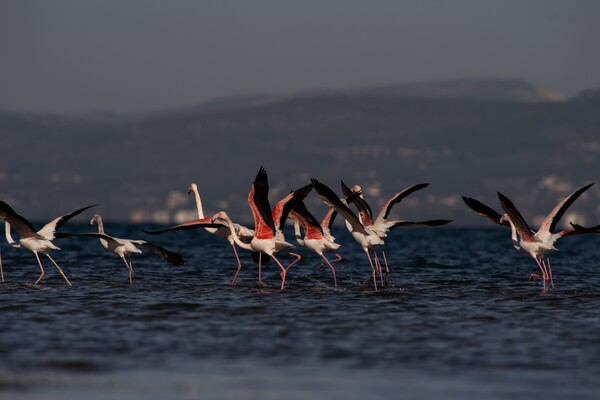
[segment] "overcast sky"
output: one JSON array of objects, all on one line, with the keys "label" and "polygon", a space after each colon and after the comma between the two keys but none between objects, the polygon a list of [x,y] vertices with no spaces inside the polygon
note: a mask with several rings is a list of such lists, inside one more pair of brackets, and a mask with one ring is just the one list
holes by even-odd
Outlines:
[{"label": "overcast sky", "polygon": [[144,111],[196,104],[215,97],[266,92],[286,92],[306,89],[337,88],[469,77],[493,77],[520,78],[569,96],[585,88],[600,88],[600,1],[504,0],[500,1],[462,0],[368,1],[284,0],[262,1],[192,1],[58,0],[48,1],[0,0],[0,109],[52,112],[70,114],[94,111]]}]

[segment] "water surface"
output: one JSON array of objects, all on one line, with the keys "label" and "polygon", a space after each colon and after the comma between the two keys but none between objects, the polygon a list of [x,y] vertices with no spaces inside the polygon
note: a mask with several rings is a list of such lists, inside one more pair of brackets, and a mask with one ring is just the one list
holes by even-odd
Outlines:
[{"label": "water surface", "polygon": [[298,248],[304,259],[290,270],[285,291],[279,291],[279,272],[272,263],[263,270],[267,288],[257,287],[257,269],[246,252],[240,252],[244,266],[236,286],[229,284],[235,271],[235,259],[228,243],[201,231],[176,232],[150,238],[136,225],[108,225],[107,230],[115,236],[144,238],[183,254],[187,265],[174,267],[148,252],[133,258],[134,286],[129,286],[126,268],[119,258],[105,251],[94,238],[58,242],[63,249],[53,255],[74,285],[69,288],[47,259],[43,261],[48,275],[34,287],[39,271],[33,254],[1,245],[6,284],[0,287],[0,397],[16,399],[208,398],[219,399],[388,399],[395,398],[444,399],[483,398],[497,399],[562,398],[596,398],[600,388],[600,237],[562,238],[552,259],[556,288],[543,293],[540,283],[527,281],[536,266],[530,257],[513,249],[507,229],[425,229],[397,230],[390,235],[386,251],[391,270],[387,287],[374,292],[366,256],[346,231],[336,230],[343,260],[337,264],[338,288],[334,288],[330,272],[315,255]]}]

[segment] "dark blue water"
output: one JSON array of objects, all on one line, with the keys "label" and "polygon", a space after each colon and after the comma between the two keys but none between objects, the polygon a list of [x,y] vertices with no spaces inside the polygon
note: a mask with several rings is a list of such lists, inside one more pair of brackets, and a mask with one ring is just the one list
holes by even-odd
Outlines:
[{"label": "dark blue water", "polygon": [[43,261],[48,273],[38,286],[32,286],[39,273],[34,256],[26,251],[1,247],[6,282],[0,289],[0,398],[23,399],[205,398],[218,399],[390,399],[394,398],[447,399],[480,398],[500,399],[561,398],[598,398],[600,383],[600,236],[563,238],[552,258],[556,289],[543,293],[539,282],[528,282],[528,275],[535,271],[533,259],[512,249],[508,229],[412,229],[392,232],[386,252],[392,270],[389,285],[376,293],[365,281],[371,273],[366,258],[347,232],[336,231],[343,260],[337,264],[338,288],[333,287],[329,269],[321,267],[318,256],[297,248],[305,257],[289,272],[285,291],[279,291],[279,272],[272,263],[263,270],[268,288],[257,287],[257,270],[246,252],[240,252],[245,265],[234,288],[229,283],[235,271],[235,260],[229,244],[202,231],[175,232],[152,238],[140,233],[141,226],[107,226],[108,232],[116,236],[146,238],[182,254],[187,265],[177,268],[148,253],[133,258],[134,286],[129,286],[126,268],[120,259],[106,252],[94,238],[58,242],[63,250],[53,254],[74,285],[69,288],[47,259]]}]

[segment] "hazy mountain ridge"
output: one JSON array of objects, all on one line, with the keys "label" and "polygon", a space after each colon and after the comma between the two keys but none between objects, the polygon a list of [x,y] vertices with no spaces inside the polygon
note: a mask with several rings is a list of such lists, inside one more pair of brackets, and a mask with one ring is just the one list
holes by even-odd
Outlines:
[{"label": "hazy mountain ridge", "polygon": [[[476,197],[499,210],[496,191],[501,191],[514,200],[528,220],[549,211],[555,203],[575,188],[598,179],[600,153],[599,116],[600,96],[589,94],[561,102],[534,102],[453,98],[401,98],[360,94],[328,94],[300,96],[230,109],[195,112],[190,109],[143,118],[78,118],[0,113],[0,197],[26,216],[49,218],[86,204],[101,203],[101,210],[111,219],[153,220],[162,222],[194,215],[193,199],[184,194],[191,180],[198,183],[207,214],[226,207],[237,220],[250,221],[246,197],[251,182],[261,164],[269,171],[273,201],[315,176],[338,191],[340,178],[349,184],[361,183],[374,207],[387,196],[413,183],[432,182],[430,187],[415,194],[398,205],[396,212],[406,219],[452,218],[459,224],[486,224],[462,204],[461,195]],[[572,208],[581,222],[600,223],[600,188],[593,187]],[[321,213],[318,198],[312,195],[308,200],[318,217]]]},{"label": "hazy mountain ridge", "polygon": [[481,78],[477,79],[462,79],[431,81],[412,83],[388,85],[376,85],[356,88],[309,90],[280,94],[255,94],[225,97],[207,101],[195,106],[184,107],[147,114],[149,118],[159,117],[180,116],[187,114],[206,113],[264,106],[277,102],[285,102],[294,99],[344,95],[351,96],[387,97],[398,98],[435,99],[464,99],[530,102],[562,101],[567,100],[564,96],[546,89],[535,86],[528,82],[517,79]]}]

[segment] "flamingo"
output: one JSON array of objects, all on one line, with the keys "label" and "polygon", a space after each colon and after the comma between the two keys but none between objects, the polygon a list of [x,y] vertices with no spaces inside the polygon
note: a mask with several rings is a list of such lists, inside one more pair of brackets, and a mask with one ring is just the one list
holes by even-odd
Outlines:
[{"label": "flamingo", "polygon": [[[400,227],[431,226],[443,226],[453,221],[440,219],[424,221],[388,220],[392,207],[414,192],[426,188],[430,183],[423,183],[412,185],[393,195],[384,203],[375,219],[373,219],[372,212],[367,202],[363,199],[361,186],[355,184],[352,189],[345,185],[343,181],[341,183],[343,194],[347,196],[346,201],[349,203],[354,203],[359,213],[359,217],[363,225],[369,227],[384,240],[387,236],[390,230]],[[381,250],[386,269],[386,273],[390,273],[384,249]]]},{"label": "flamingo", "polygon": [[570,235],[592,233],[576,226],[572,229],[567,229],[554,232],[558,223],[566,211],[578,197],[591,187],[595,183],[591,183],[575,191],[566,197],[555,206],[545,218],[537,232],[532,231],[528,224],[514,205],[507,197],[500,193],[498,195],[505,214],[501,215],[489,207],[474,199],[463,196],[465,203],[472,209],[490,221],[501,225],[510,226],[511,230],[511,239],[515,249],[528,253],[536,262],[542,273],[544,291],[546,288],[546,280],[550,279],[552,287],[554,287],[551,265],[547,255],[550,251],[557,250],[554,244],[559,238]]},{"label": "flamingo", "polygon": [[249,244],[244,242],[238,237],[237,230],[226,212],[222,211],[215,214],[210,218],[203,218],[194,220],[159,231],[143,231],[149,234],[158,234],[173,230],[204,228],[208,227],[221,229],[226,227],[231,233],[231,238],[239,247],[252,252],[255,260],[254,254],[258,254],[259,274],[259,285],[263,285],[261,275],[262,257],[266,256],[275,260],[282,270],[282,282],[281,289],[284,289],[287,270],[300,260],[301,255],[290,253],[297,259],[284,268],[273,253],[295,247],[284,239],[282,228],[296,199],[303,199],[312,189],[312,185],[305,186],[291,193],[275,205],[272,212],[268,200],[268,183],[266,171],[261,167],[252,185],[248,197],[248,201],[254,217],[255,225],[255,234]]},{"label": "flamingo", "polygon": [[261,259],[263,254],[270,256],[278,264],[282,271],[281,276],[282,282],[281,289],[284,289],[286,275],[289,268],[300,260],[301,256],[290,252],[289,254],[297,258],[285,268],[273,253],[288,249],[295,247],[285,240],[283,233],[283,227],[290,211],[298,201],[303,200],[313,188],[312,184],[307,185],[288,194],[285,198],[281,200],[271,209],[268,199],[268,192],[269,188],[267,174],[265,169],[261,167],[252,184],[248,197],[248,202],[253,215],[255,226],[255,235],[251,240],[250,245],[255,252],[259,253],[259,283],[261,283],[260,270],[261,272]]},{"label": "flamingo", "polygon": [[[334,208],[330,208],[322,222],[320,224],[308,210],[303,202],[299,201],[296,205],[290,212],[290,217],[294,222],[295,235],[298,243],[313,251],[322,257],[331,270],[333,275],[334,284],[337,288],[336,273],[335,269],[331,263],[341,260],[341,256],[336,254],[337,258],[330,261],[324,254],[324,252],[337,250],[341,245],[334,242],[334,239],[330,232],[330,227],[337,213]],[[299,224],[302,224],[305,234],[304,238],[301,237]]]},{"label": "flamingo", "polygon": [[[237,246],[245,250],[250,251],[254,262],[259,265],[259,286],[263,287],[264,285],[261,278],[261,269],[262,263],[267,264],[271,258],[268,254],[264,254],[255,250],[250,243],[241,241],[237,235],[234,225],[231,219],[225,211],[221,211],[214,214],[210,220],[216,225],[219,225],[227,227],[232,231],[232,238]],[[298,261],[298,258],[296,261],[289,265],[286,270]]]},{"label": "flamingo", "polygon": [[[232,247],[234,253],[238,264],[237,266],[237,270],[232,281],[232,285],[235,284],[235,281],[242,267],[241,262],[236,249],[232,233],[230,229],[227,225],[220,225],[217,227],[213,227],[205,226],[204,228],[207,232],[211,233],[228,241]],[[248,243],[250,242],[254,235],[254,231],[235,222],[233,226],[235,233],[241,241]],[[191,183],[188,189],[188,194],[194,193],[198,214],[198,218],[201,220],[205,218],[199,193],[196,183]]]},{"label": "flamingo", "polygon": [[281,274],[282,282],[281,289],[284,289],[287,270],[293,265],[298,262],[301,256],[292,252],[288,253],[297,258],[285,268],[273,253],[293,248],[292,244],[286,242],[282,230],[290,210],[298,199],[303,199],[312,189],[312,185],[307,185],[293,192],[277,203],[271,211],[268,199],[268,180],[266,171],[262,166],[252,184],[248,197],[248,201],[253,215],[255,227],[255,234],[249,244],[243,244],[239,239],[235,242],[240,246],[258,254],[259,276],[259,285],[262,285],[261,271],[262,255],[265,254],[271,258],[273,258],[282,270]]},{"label": "flamingo", "polygon": [[369,253],[369,249],[385,244],[383,240],[370,226],[364,226],[354,212],[337,196],[333,190],[312,177],[311,181],[315,189],[323,201],[326,205],[333,208],[344,218],[353,237],[361,246],[367,256],[372,272],[372,276],[375,290],[377,291],[376,270]]},{"label": "flamingo", "polygon": [[[0,219],[5,220],[5,234],[7,242],[13,247],[18,248],[25,248],[33,252],[39,265],[41,272],[34,285],[37,285],[45,274],[41,261],[39,257],[38,253],[44,254],[50,259],[69,286],[72,286],[62,269],[48,253],[53,250],[60,250],[60,248],[51,242],[57,237],[55,232],[72,218],[95,205],[87,206],[58,217],[49,222],[37,232],[32,224],[25,218],[17,213],[5,201],[0,201]],[[20,237],[18,242],[13,239],[10,232],[11,226],[16,230]],[[4,282],[2,273],[2,281]]]},{"label": "flamingo", "polygon": [[111,236],[105,233],[102,218],[99,214],[95,214],[89,223],[92,225],[97,224],[98,228],[98,232],[85,233],[79,234],[66,234],[60,233],[56,236],[60,238],[69,237],[95,237],[99,238],[100,242],[105,249],[119,256],[124,262],[129,274],[129,279],[130,285],[133,285],[132,276],[133,278],[133,271],[131,259],[131,254],[141,254],[142,252],[136,245],[142,246],[174,265],[179,266],[184,264],[182,256],[165,249],[161,247],[143,240],[124,239]]}]

